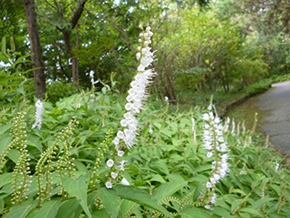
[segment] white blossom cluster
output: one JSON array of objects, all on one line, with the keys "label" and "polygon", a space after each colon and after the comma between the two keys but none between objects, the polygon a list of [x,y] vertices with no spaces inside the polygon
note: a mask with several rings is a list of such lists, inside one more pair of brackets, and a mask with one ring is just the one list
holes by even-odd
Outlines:
[{"label": "white blossom cluster", "polygon": [[146,87],[150,84],[150,80],[155,74],[152,69],[145,69],[150,66],[154,59],[154,54],[151,50],[150,46],[151,42],[151,38],[153,34],[150,30],[150,27],[147,27],[145,32],[141,33],[140,34],[139,42],[142,44],[138,47],[138,51],[139,51],[136,55],[137,60],[139,61],[139,65],[137,69],[138,72],[134,79],[130,84],[131,88],[128,92],[129,94],[126,99],[128,103],[124,106],[127,112],[124,115],[124,119],[121,120],[121,126],[125,129],[118,131],[116,138],[112,141],[114,142],[116,150],[119,151],[119,146],[120,140],[123,140],[128,149],[133,147],[136,134],[138,123],[137,119],[135,117],[136,114],[139,113],[142,108],[143,102],[147,96]]},{"label": "white blossom cluster", "polygon": [[[153,34],[150,27],[147,27],[146,30],[139,35],[139,43],[142,45],[138,47],[138,53],[136,54],[136,58],[139,62],[139,65],[137,69],[138,72],[130,84],[131,88],[129,89],[127,99],[126,97],[127,102],[125,106],[126,112],[123,116],[124,117],[121,121],[122,130],[119,130],[113,142],[114,143],[116,152],[119,157],[121,157],[125,154],[120,145],[121,140],[124,142],[127,148],[132,148],[134,144],[137,133],[138,126],[138,122],[135,116],[139,113],[142,108],[144,99],[145,100],[147,96],[146,89],[150,83],[150,79],[155,75],[153,69],[147,69],[152,63],[154,59],[154,54],[151,50],[150,43],[151,45],[151,38]],[[118,175],[118,171],[124,171],[125,160],[122,160],[119,166],[116,167],[116,172],[111,172],[111,178],[116,179]],[[113,167],[114,161],[110,159],[107,163],[107,167]],[[112,183],[110,179],[105,184],[107,188],[112,188]],[[124,177],[121,182],[124,185],[129,185],[129,183]]]},{"label": "white blossom cluster", "polygon": [[44,108],[42,101],[39,99],[38,99],[35,105],[36,107],[35,118],[35,122],[32,127],[33,129],[37,127],[39,129],[41,129],[42,125],[42,116]]},{"label": "white blossom cluster", "polygon": [[[229,171],[229,167],[228,160],[229,156],[228,151],[228,147],[224,137],[223,136],[225,128],[222,124],[221,120],[212,113],[213,112],[203,113],[203,119],[205,122],[203,136],[203,141],[204,147],[207,151],[206,155],[208,158],[215,157],[215,159],[212,163],[212,171],[211,176],[209,180],[206,184],[206,188],[214,190],[216,184],[222,179],[226,176]],[[210,204],[215,204],[216,196],[214,192],[211,198]],[[210,205],[206,205],[206,209],[210,207]]]},{"label": "white blossom cluster", "polygon": [[95,82],[94,77],[94,71],[91,70],[89,73],[89,76],[91,80],[91,83],[92,87],[95,87],[93,86],[99,82],[99,80],[97,80]]}]

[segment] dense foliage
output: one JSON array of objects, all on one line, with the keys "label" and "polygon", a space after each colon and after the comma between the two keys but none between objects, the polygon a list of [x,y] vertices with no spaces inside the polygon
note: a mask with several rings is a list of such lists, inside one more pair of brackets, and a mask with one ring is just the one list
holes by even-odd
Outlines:
[{"label": "dense foliage", "polygon": [[[16,6],[21,0],[7,1],[0,1],[2,21],[0,27],[3,31],[0,56],[0,214],[4,217],[80,218],[85,217],[285,217],[290,214],[290,174],[288,162],[273,149],[263,137],[255,132],[255,124],[249,131],[243,123],[219,117],[214,105],[221,100],[211,95],[225,93],[223,102],[229,103],[234,93],[250,95],[264,89],[274,79],[287,78],[289,38],[287,32],[288,17],[286,13],[279,17],[273,16],[289,5],[284,0],[277,4],[270,0],[259,6],[248,1],[242,2],[227,0],[208,5],[208,1],[98,1],[36,1],[47,80],[47,89],[45,100],[35,99],[29,57],[27,33],[23,24],[25,17]],[[272,28],[266,33],[255,18],[250,26],[247,20],[236,20],[240,6],[251,19],[259,14],[266,20],[272,16],[280,23],[276,28]],[[79,86],[72,83],[71,58],[78,62]],[[79,3],[86,3],[80,21],[71,22]],[[154,94],[150,98],[145,90],[155,72],[151,67],[155,68],[157,74],[149,91]],[[143,34],[138,26],[142,22],[151,24],[154,38],[149,27]],[[188,110],[179,110],[180,103],[187,102]],[[195,6],[196,2],[206,7],[201,10]],[[129,96],[125,94],[130,82]],[[141,36],[137,44],[137,35]],[[142,102],[147,97],[148,103]],[[153,51],[149,46],[152,42]]]},{"label": "dense foliage", "polygon": [[107,189],[104,184],[110,176],[110,168],[105,164],[114,152],[112,141],[116,132],[120,128],[118,124],[124,112],[123,106],[125,102],[117,95],[103,88],[102,92],[88,92],[74,95],[57,102],[55,108],[50,102],[46,102],[41,129],[32,129],[35,109],[26,104],[22,104],[21,108],[7,108],[1,112],[1,154],[0,158],[1,170],[0,182],[1,190],[0,198],[1,212],[4,217],[109,217],[157,217],[163,216],[172,217],[251,217],[285,217],[289,212],[290,173],[282,157],[274,155],[275,151],[269,147],[262,137],[244,128],[243,123],[222,122],[224,138],[228,146],[228,154],[229,170],[224,178],[215,186],[216,201],[209,210],[203,207],[208,204],[211,191],[205,186],[212,174],[212,162],[217,159],[215,155],[208,157],[207,150],[204,146],[204,127],[207,122],[203,115],[209,111],[197,107],[186,113],[172,110],[169,105],[150,100],[139,117],[140,127],[137,144],[122,157],[126,162],[124,176],[131,186],[118,185],[120,179],[115,181],[113,188]]}]

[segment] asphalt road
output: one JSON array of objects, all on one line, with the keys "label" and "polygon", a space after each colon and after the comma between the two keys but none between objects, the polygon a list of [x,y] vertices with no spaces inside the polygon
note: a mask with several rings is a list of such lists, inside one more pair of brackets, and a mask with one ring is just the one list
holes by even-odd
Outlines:
[{"label": "asphalt road", "polygon": [[260,129],[265,135],[269,135],[269,139],[272,145],[277,148],[279,152],[290,156],[290,81],[285,81],[287,82],[277,83],[271,86],[276,88],[262,95],[258,98],[256,103],[259,109],[264,112],[268,116],[264,116],[262,120],[262,126],[261,124]]}]

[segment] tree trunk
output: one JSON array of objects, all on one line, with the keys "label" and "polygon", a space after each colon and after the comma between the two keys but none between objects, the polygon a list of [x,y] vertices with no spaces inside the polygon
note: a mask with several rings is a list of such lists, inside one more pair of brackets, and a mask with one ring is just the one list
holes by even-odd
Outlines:
[{"label": "tree trunk", "polygon": [[[62,32],[67,50],[71,58],[72,62],[72,75],[73,81],[76,86],[78,86],[78,80],[79,76],[78,67],[78,59],[74,57],[74,55],[72,51],[71,40],[70,42],[71,30],[78,27],[76,27],[79,20],[82,14],[87,0],[81,0],[77,8],[74,12],[70,20],[71,27],[69,28],[71,29],[59,28],[57,25],[56,27],[58,30]],[[77,41],[76,45],[78,46],[79,37],[77,34]],[[62,14],[58,14],[62,17],[64,16]],[[57,7],[58,7],[57,3],[56,6]]]},{"label": "tree trunk", "polygon": [[26,19],[29,36],[31,52],[31,57],[34,76],[35,92],[35,96],[39,99],[43,99],[45,95],[46,87],[45,82],[44,65],[42,57],[42,49],[41,47],[39,34],[36,16],[35,8],[35,4],[34,0],[24,0]]}]

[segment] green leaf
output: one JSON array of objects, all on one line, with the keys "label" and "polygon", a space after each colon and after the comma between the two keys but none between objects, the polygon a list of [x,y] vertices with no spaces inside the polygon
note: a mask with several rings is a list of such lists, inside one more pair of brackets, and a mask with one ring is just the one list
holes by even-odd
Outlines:
[{"label": "green leaf", "polygon": [[11,142],[12,140],[12,136],[4,134],[5,135],[1,135],[0,142],[0,146],[1,144],[0,149],[0,154],[4,153],[3,152],[8,146]]},{"label": "green leaf", "polygon": [[161,183],[165,183],[166,182],[161,175],[158,174],[154,174],[150,180],[151,181],[156,181]]},{"label": "green leaf", "polygon": [[29,215],[27,218],[39,218],[37,217],[46,218],[55,218],[56,215],[61,204],[61,201],[59,200],[51,200],[46,202],[41,205],[41,208],[34,211],[30,214]]},{"label": "green leaf", "polygon": [[37,136],[33,134],[28,134],[28,138],[29,138],[27,142],[27,146],[28,145],[35,147],[41,152],[43,152],[42,149],[42,145],[39,139],[39,136]]},{"label": "green leaf", "polygon": [[19,159],[20,155],[20,152],[19,151],[15,149],[11,149],[7,154],[7,155],[9,158],[10,159],[15,163],[17,163]]},{"label": "green leaf", "polygon": [[95,218],[111,218],[111,217],[104,209],[102,210],[95,211],[92,213],[92,217]]},{"label": "green leaf", "polygon": [[5,208],[5,203],[3,199],[1,199],[0,202],[0,212],[4,210]]},{"label": "green leaf", "polygon": [[282,195],[281,194],[281,190],[280,186],[273,184],[269,186],[277,193],[278,196]]},{"label": "green leaf", "polygon": [[242,199],[236,199],[236,201],[235,199],[231,205],[231,212],[232,212],[237,209],[239,205],[243,202],[245,201]]},{"label": "green leaf", "polygon": [[187,182],[183,180],[179,180],[177,181],[173,181],[165,183],[161,185],[154,191],[153,196],[158,202],[169,196],[173,195],[173,194],[181,189],[185,186],[186,186]]},{"label": "green leaf", "polygon": [[151,197],[146,191],[139,189],[135,187],[129,186],[118,186],[114,187],[114,189],[119,196],[128,200],[130,200],[144,206],[148,207],[152,209],[160,212],[169,217],[173,218],[173,217],[164,207],[160,206],[156,200],[151,198]]},{"label": "green leaf", "polygon": [[71,196],[73,196],[77,198],[84,211],[87,215],[90,218],[92,217],[87,205],[87,197],[88,181],[89,179],[88,174],[82,174],[81,176],[76,179],[71,178],[67,177],[62,177],[62,184],[64,188],[69,194]]},{"label": "green leaf", "polygon": [[12,127],[12,124],[5,124],[7,125],[2,125],[0,128],[0,134],[2,137],[3,133],[4,133]]},{"label": "green leaf", "polygon": [[161,160],[163,159],[156,161],[150,164],[150,167],[155,170],[156,170],[161,173],[167,175],[169,174],[169,170],[167,165],[166,160]]},{"label": "green leaf", "polygon": [[[140,205],[132,201],[124,199],[122,199],[122,201],[120,209],[119,217],[125,217],[125,215],[129,216],[132,214],[127,214],[130,212],[135,214],[135,216],[137,216],[142,217],[140,209]],[[140,216],[139,215],[140,213]]]},{"label": "green leaf", "polygon": [[200,218],[208,218],[212,217],[204,210],[199,208],[190,208],[192,209],[187,209],[180,212],[181,218],[191,218],[195,217]]},{"label": "green leaf", "polygon": [[201,194],[202,192],[202,190],[204,186],[202,183],[199,183],[195,190],[193,197],[193,200],[195,203]]},{"label": "green leaf", "polygon": [[213,208],[212,212],[220,217],[227,218],[232,218],[232,217],[228,210],[225,209],[220,207],[213,207]]},{"label": "green leaf", "polygon": [[101,187],[103,188],[99,188],[98,192],[99,196],[102,201],[103,206],[104,204],[105,209],[109,215],[113,218],[119,217],[118,216],[120,204],[120,200],[116,194],[114,190],[110,189],[108,189]]},{"label": "green leaf", "polygon": [[237,193],[243,195],[241,196],[246,196],[247,194],[243,191],[239,189],[234,189],[229,192],[231,193]]},{"label": "green leaf", "polygon": [[18,205],[12,206],[9,213],[3,216],[5,218],[26,218],[28,213],[36,206],[36,202],[27,201]]},{"label": "green leaf", "polygon": [[0,52],[0,60],[4,62],[5,63],[9,63],[9,58],[7,57],[8,56]]},{"label": "green leaf", "polygon": [[14,65],[14,68],[17,64],[24,63],[26,58],[30,56],[30,54],[26,55],[24,55],[20,57],[15,61],[13,65]]},{"label": "green leaf", "polygon": [[253,209],[257,209],[261,208],[264,204],[269,203],[269,202],[274,200],[277,198],[264,198],[260,199],[253,203],[252,206]]},{"label": "green leaf", "polygon": [[255,217],[264,217],[264,215],[257,210],[252,208],[242,208],[238,211],[241,212],[245,212],[250,214],[254,216]]},{"label": "green leaf", "polygon": [[1,52],[4,54],[6,54],[6,38],[5,35],[2,39],[1,46]]},{"label": "green leaf", "polygon": [[56,218],[67,218],[78,217],[79,213],[80,215],[82,211],[82,208],[79,203],[77,199],[73,198],[74,199],[67,200],[63,202],[62,203],[58,210],[58,212],[56,216]]},{"label": "green leaf", "polygon": [[0,176],[0,187],[2,187],[7,184],[11,183],[12,177],[12,173],[5,173],[1,175]]}]

